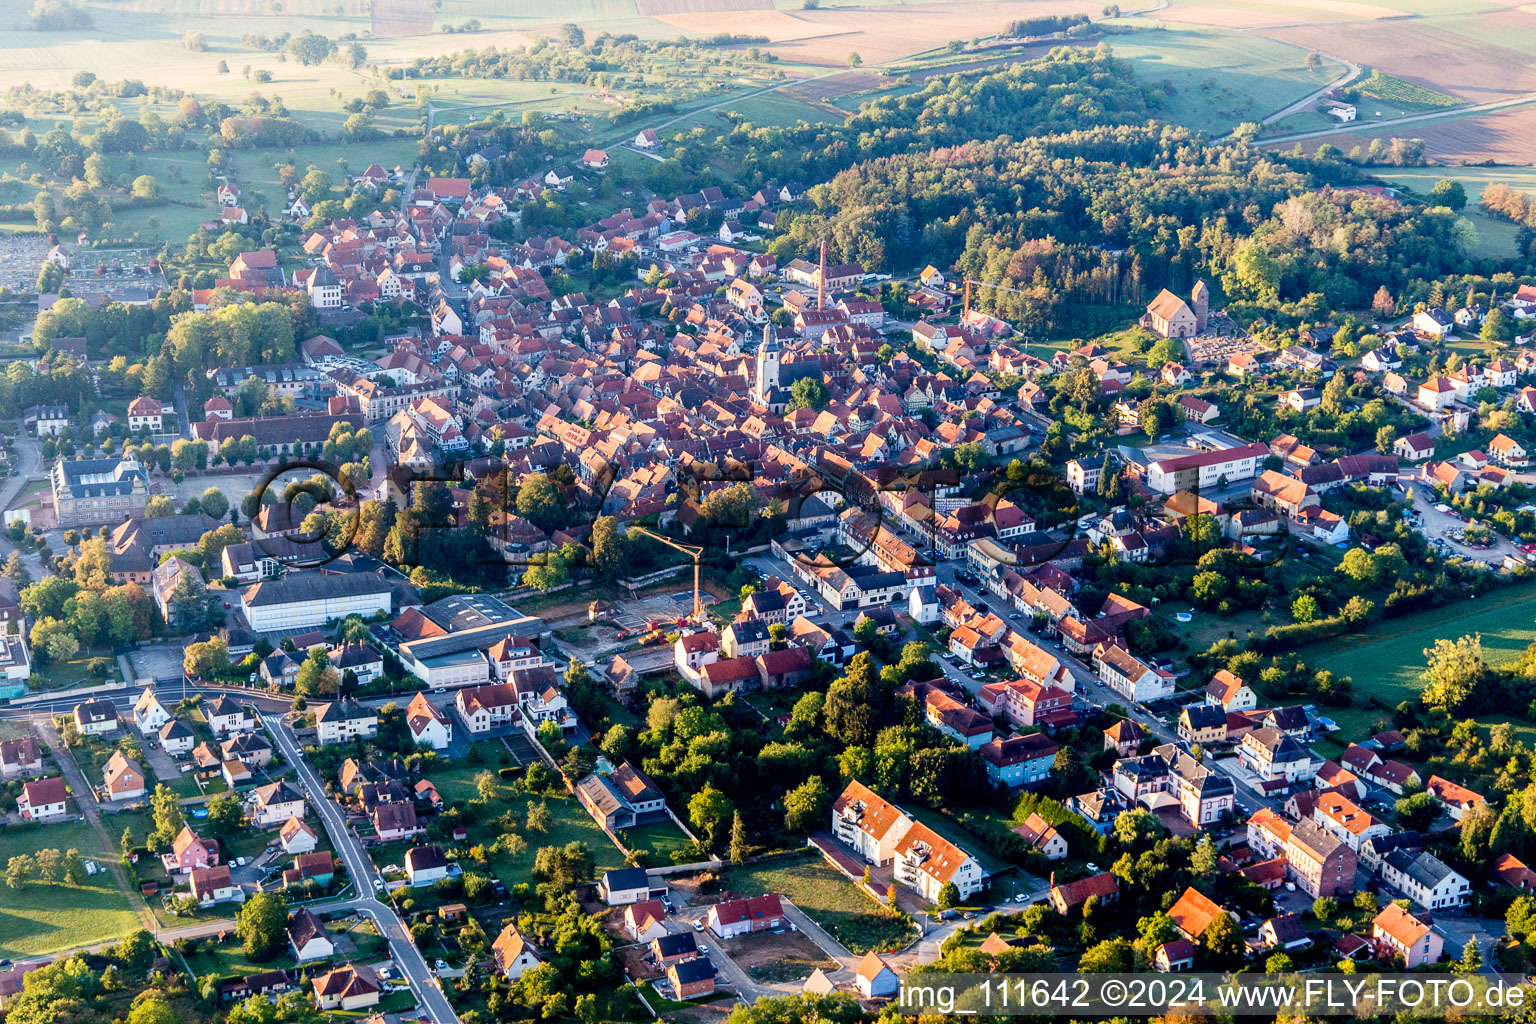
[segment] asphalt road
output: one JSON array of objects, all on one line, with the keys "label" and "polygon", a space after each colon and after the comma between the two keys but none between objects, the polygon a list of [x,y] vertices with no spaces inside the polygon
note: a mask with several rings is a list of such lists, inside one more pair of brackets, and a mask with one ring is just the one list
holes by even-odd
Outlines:
[{"label": "asphalt road", "polygon": [[[293,767],[308,799],[315,806],[334,847],[353,878],[358,895],[348,900],[317,904],[316,911],[352,909],[371,920],[389,946],[391,956],[433,1024],[457,1024],[459,1018],[434,977],[428,963],[412,941],[394,907],[373,897],[375,879],[381,879],[370,855],[347,826],[344,812],[325,795],[325,785],[304,757],[293,734],[280,716],[290,705],[289,699],[236,689],[188,686],[180,689],[180,696],[199,694],[210,696],[227,693],[263,712],[264,720],[281,752]],[[56,699],[0,708],[0,718],[23,719],[66,711],[78,703],[81,697],[64,695]],[[227,922],[215,922],[157,931],[160,941],[173,941],[179,937],[204,935],[227,929]],[[130,708],[139,691],[133,686],[92,695],[110,700],[121,709]]]},{"label": "asphalt road", "polygon": [[269,714],[266,723],[284,757],[294,766],[307,796],[315,806],[336,850],[351,874],[359,894],[349,905],[373,921],[388,944],[392,958],[434,1024],[448,1024],[460,1020],[435,979],[427,962],[410,938],[402,921],[393,907],[369,896],[376,880],[382,881],[372,859],[346,824],[345,814],[325,794],[324,784],[305,759],[287,725]]}]

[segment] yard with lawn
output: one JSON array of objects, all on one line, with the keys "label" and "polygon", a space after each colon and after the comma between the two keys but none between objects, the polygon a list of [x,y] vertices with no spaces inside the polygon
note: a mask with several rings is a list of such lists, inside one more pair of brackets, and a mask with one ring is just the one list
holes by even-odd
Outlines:
[{"label": "yard with lawn", "polygon": [[653,866],[673,864],[672,853],[691,849],[693,844],[681,830],[670,821],[642,825],[621,831],[620,837],[633,852],[646,854],[646,864]]},{"label": "yard with lawn", "polygon": [[[623,866],[624,856],[573,796],[551,794],[546,797],[535,798],[520,794],[510,794],[509,802],[493,804],[493,813],[497,815],[510,806],[516,819],[525,819],[527,803],[543,800],[550,810],[550,822],[546,833],[535,832],[524,827],[517,830],[526,841],[526,848],[519,854],[493,853],[490,857],[491,871],[508,887],[530,881],[537,849],[546,846],[562,847],[573,841],[582,842],[592,851],[597,873]],[[487,826],[470,825],[471,842],[490,844],[496,837]]]},{"label": "yard with lawn", "polygon": [[855,954],[899,949],[908,945],[914,936],[914,929],[904,918],[898,917],[881,907],[815,854],[807,853],[773,861],[729,868],[722,875],[723,886],[750,897],[772,893],[784,896],[816,921]]},{"label": "yard with lawn", "polygon": [[139,928],[139,923],[125,895],[117,887],[104,863],[113,853],[104,850],[96,833],[84,822],[64,822],[47,825],[11,825],[0,833],[0,864],[20,854],[34,855],[39,849],[78,850],[83,857],[104,867],[79,886],[30,880],[17,889],[8,889],[0,911],[0,955],[12,958],[37,955],[120,938]]}]

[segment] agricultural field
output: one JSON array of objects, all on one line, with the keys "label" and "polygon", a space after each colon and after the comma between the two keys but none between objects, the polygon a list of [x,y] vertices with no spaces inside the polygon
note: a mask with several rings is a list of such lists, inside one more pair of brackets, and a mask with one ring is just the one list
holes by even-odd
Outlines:
[{"label": "agricultural field", "polygon": [[1131,62],[1140,77],[1154,86],[1161,104],[1157,117],[1211,133],[1223,133],[1242,121],[1258,121],[1335,80],[1344,71],[1341,64],[1325,58],[1315,70],[1306,67],[1307,52],[1254,36],[1207,27],[1171,25],[1111,35],[1109,41],[1116,55]]},{"label": "agricultural field", "polygon": [[1494,11],[1473,17],[1358,20],[1329,25],[1299,24],[1262,30],[1267,37],[1333,55],[1343,56],[1416,85],[1471,103],[1489,102],[1536,90],[1536,60],[1530,39],[1536,31],[1536,15],[1520,11]]},{"label": "agricultural field", "polygon": [[[1019,4],[987,0],[974,2],[920,3],[880,6],[829,5],[822,10],[763,10],[661,15],[659,21],[691,34],[711,35],[721,31],[767,37],[764,46],[787,62],[817,67],[847,67],[850,53],[858,53],[865,65],[877,65],[939,47],[951,41],[998,34],[1024,10]],[[1104,5],[1086,0],[1036,0],[1027,6],[1029,16],[1084,14],[1098,17]]]},{"label": "agricultural field", "polygon": [[1536,130],[1536,106],[1526,105],[1482,113],[1450,113],[1371,130],[1370,125],[1362,125],[1362,130],[1337,132],[1307,140],[1305,146],[1309,151],[1326,142],[1334,144],[1347,153],[1356,145],[1368,147],[1374,137],[1388,144],[1393,137],[1423,139],[1426,158],[1446,164],[1487,162],[1516,164],[1530,161],[1534,157],[1528,141],[1531,131]]},{"label": "agricultural field", "polygon": [[[7,889],[6,899],[0,911],[0,955],[12,958],[36,955],[120,938],[138,928],[138,921],[125,896],[117,887],[110,872],[103,869],[78,887],[32,879],[17,889]],[[33,854],[40,848],[78,849],[83,857],[103,865],[115,855],[102,849],[98,835],[82,821],[37,826],[12,825],[0,833],[0,864],[19,854]]]},{"label": "agricultural field", "polygon": [[912,930],[899,919],[891,916],[843,876],[816,856],[809,855],[728,869],[721,878],[726,889],[748,896],[776,893],[784,896],[816,921],[854,953],[902,948],[912,939]]},{"label": "agricultural field", "polygon": [[1361,19],[1376,19],[1402,17],[1405,12],[1391,3],[1378,4],[1354,0],[1176,0],[1169,8],[1154,15],[1155,19],[1230,28],[1262,28],[1299,23],[1329,23]]}]

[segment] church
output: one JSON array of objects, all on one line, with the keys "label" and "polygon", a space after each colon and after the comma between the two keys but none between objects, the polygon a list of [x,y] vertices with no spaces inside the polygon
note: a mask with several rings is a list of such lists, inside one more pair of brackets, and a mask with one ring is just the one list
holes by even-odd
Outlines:
[{"label": "church", "polygon": [[796,381],[806,377],[823,378],[822,363],[817,359],[783,361],[784,351],[773,326],[765,325],[762,340],[756,354],[756,373],[750,396],[752,403],[776,415],[785,414],[792,400],[791,389]]},{"label": "church", "polygon": [[1190,302],[1186,302],[1167,289],[1163,289],[1148,306],[1140,322],[1141,326],[1165,338],[1191,338],[1206,333],[1208,322],[1209,290],[1204,281],[1197,281],[1192,290]]}]

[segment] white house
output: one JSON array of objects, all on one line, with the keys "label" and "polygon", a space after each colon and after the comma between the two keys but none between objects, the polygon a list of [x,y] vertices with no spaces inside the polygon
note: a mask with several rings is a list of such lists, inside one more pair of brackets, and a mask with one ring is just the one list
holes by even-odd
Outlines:
[{"label": "white house", "polygon": [[317,845],[317,833],[298,816],[292,816],[285,823],[279,833],[279,841],[284,853],[293,855],[314,852]]},{"label": "white house", "polygon": [[1456,908],[1465,905],[1470,896],[1470,884],[1468,880],[1429,852],[1399,849],[1390,851],[1382,860],[1379,873],[1381,880],[1425,910],[1435,911]]},{"label": "white house", "polygon": [[287,930],[288,941],[296,962],[301,963],[330,958],[334,954],[335,948],[323,924],[309,908],[301,908],[290,917]]},{"label": "white house", "polygon": [[351,741],[356,738],[371,738],[377,733],[378,725],[377,711],[351,698],[344,698],[321,706],[315,712],[318,742],[322,746]]},{"label": "white house", "polygon": [[135,705],[135,726],[142,735],[149,736],[158,732],[160,728],[171,720],[172,716],[158,700],[152,687],[147,687],[140,696]]},{"label": "white house", "polygon": [[405,853],[404,866],[411,887],[418,888],[430,885],[441,879],[448,877],[449,871],[448,863],[443,848],[434,844],[414,847]]},{"label": "white house", "polygon": [[598,894],[610,906],[628,905],[644,902],[652,898],[653,886],[645,869],[641,867],[607,870],[598,884]]},{"label": "white house", "polygon": [[240,606],[252,630],[259,632],[298,631],[356,614],[366,619],[391,609],[393,591],[388,581],[374,573],[323,574],[297,573],[277,579],[259,582],[240,591]]},{"label": "white house", "polygon": [[539,965],[541,961],[535,949],[522,935],[513,923],[508,923],[492,945],[493,957],[498,971],[511,980],[516,980],[529,970]]},{"label": "white house", "polygon": [[931,586],[916,586],[910,591],[908,615],[919,625],[929,625],[937,621],[941,615],[935,588]]},{"label": "white house", "polygon": [[1423,334],[1428,334],[1438,338],[1452,332],[1454,327],[1454,320],[1441,308],[1436,307],[1414,314],[1411,325],[1413,329]]},{"label": "white house", "polygon": [[869,952],[859,961],[855,969],[858,991],[864,999],[894,996],[899,987],[899,977],[875,952]]},{"label": "white house", "polygon": [[429,746],[438,751],[446,749],[451,742],[453,726],[449,717],[428,700],[425,692],[418,692],[412,699],[406,710],[406,722],[414,743]]},{"label": "white house", "polygon": [[190,885],[192,894],[203,907],[220,903],[244,901],[244,893],[242,888],[232,880],[230,870],[227,864],[221,864],[210,867],[195,869],[190,873]]},{"label": "white house", "polygon": [[115,706],[110,701],[93,699],[82,702],[73,709],[74,722],[77,733],[83,736],[93,736],[106,735],[116,731],[118,724],[118,715]]},{"label": "white house", "polygon": [[276,781],[260,787],[252,795],[250,816],[256,824],[266,827],[272,827],[286,822],[293,818],[302,819],[306,813],[305,796],[285,781]]},{"label": "white house", "polygon": [[1140,661],[1119,645],[1101,643],[1093,651],[1093,662],[1095,671],[1103,681],[1125,697],[1137,702],[1151,701],[1171,696],[1174,691],[1174,677],[1169,673],[1154,669]]},{"label": "white house", "polygon": [[18,811],[22,818],[29,821],[45,821],[64,816],[66,811],[68,791],[65,781],[62,776],[26,782],[17,800]]},{"label": "white house", "polygon": [[215,736],[222,737],[255,729],[255,720],[248,710],[227,696],[221,695],[203,707],[204,716],[209,727]]}]

